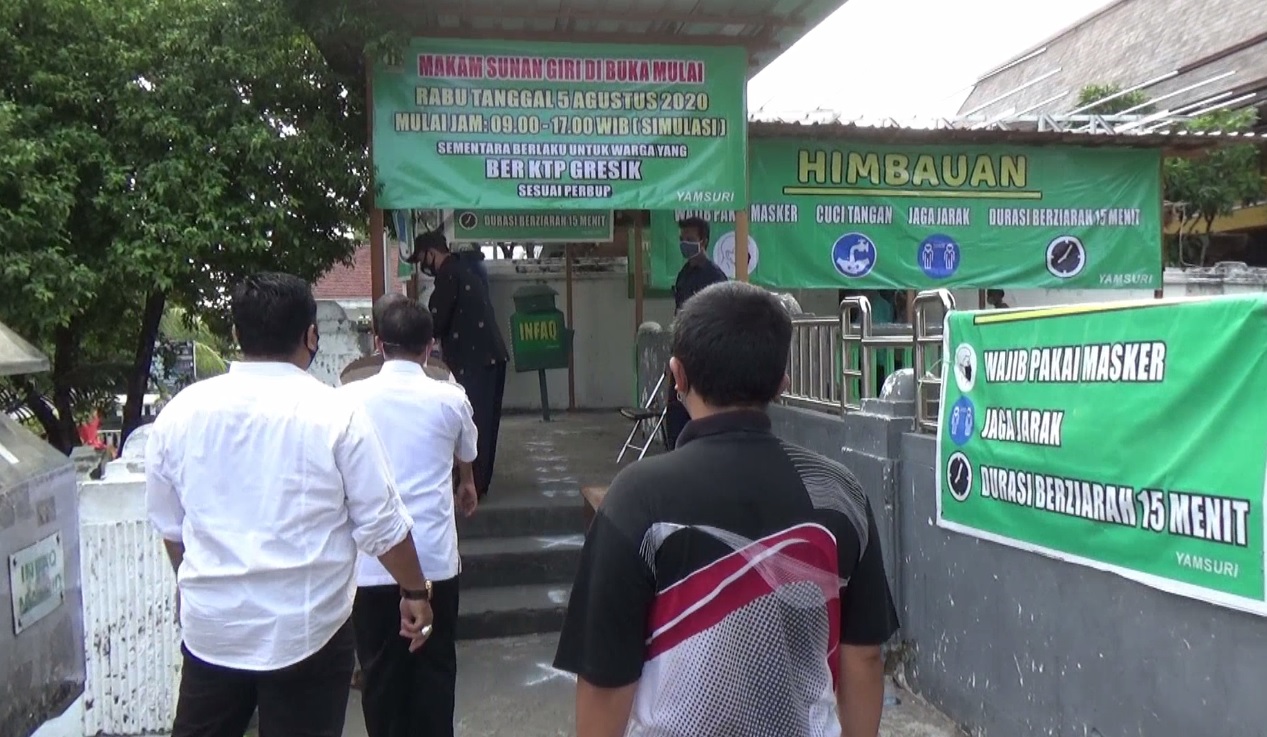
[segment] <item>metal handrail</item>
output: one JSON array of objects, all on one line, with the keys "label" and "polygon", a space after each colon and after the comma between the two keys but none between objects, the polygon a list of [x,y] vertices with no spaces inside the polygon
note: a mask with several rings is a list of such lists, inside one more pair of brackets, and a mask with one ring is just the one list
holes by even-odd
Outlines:
[{"label": "metal handrail", "polygon": [[[845,298],[840,304],[839,313],[841,336],[841,377],[842,414],[851,410],[860,412],[862,400],[868,396],[868,389],[873,383],[871,354],[867,342],[873,331],[873,317],[869,299],[862,296]],[[850,392],[851,379],[857,379],[859,383],[858,396],[851,401]],[[855,354],[858,358],[858,368],[851,368],[849,358]],[[859,318],[856,330],[852,318],[855,313]]]},{"label": "metal handrail", "polygon": [[[915,427],[917,431],[936,432],[938,427],[938,415],[941,389],[944,378],[944,317],[955,309],[955,299],[947,289],[919,292],[914,301],[913,349],[916,387],[916,416]],[[938,360],[930,369],[928,362],[928,352],[931,346]],[[930,320],[933,306],[939,308],[935,330]]]},{"label": "metal handrail", "polygon": [[836,361],[837,348],[841,342],[839,317],[798,316],[793,318],[793,333],[788,366],[789,385],[782,398],[784,403],[815,409],[827,409],[841,413],[845,412],[844,388],[838,381]]}]

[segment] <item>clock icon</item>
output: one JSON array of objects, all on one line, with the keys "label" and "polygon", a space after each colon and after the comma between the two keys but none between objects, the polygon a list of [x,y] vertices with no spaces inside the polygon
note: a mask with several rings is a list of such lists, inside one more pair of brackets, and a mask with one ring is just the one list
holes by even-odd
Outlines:
[{"label": "clock icon", "polygon": [[478,223],[478,216],[473,212],[468,211],[460,214],[458,220],[460,227],[467,230],[474,229]]},{"label": "clock icon", "polygon": [[1076,237],[1067,235],[1055,238],[1050,242],[1046,251],[1046,262],[1048,271],[1054,276],[1061,279],[1068,279],[1076,276],[1084,270],[1087,260],[1087,255],[1085,247],[1081,240]]},{"label": "clock icon", "polygon": [[965,454],[961,452],[954,452],[948,459],[945,472],[944,484],[954,499],[959,502],[964,502],[969,498],[972,489],[974,471],[971,463]]}]

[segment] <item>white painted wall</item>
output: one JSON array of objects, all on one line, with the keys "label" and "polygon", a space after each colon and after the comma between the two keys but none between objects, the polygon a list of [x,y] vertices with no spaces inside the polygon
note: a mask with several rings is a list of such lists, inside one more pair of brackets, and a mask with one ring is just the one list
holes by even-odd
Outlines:
[{"label": "white painted wall", "polygon": [[82,726],[84,735],[140,735],[168,733],[174,716],[181,662],[180,637],[175,614],[176,581],[161,542],[146,519],[144,479],[139,466],[122,459],[110,463],[104,480],[84,482],[80,487],[80,552],[83,569],[86,676]]}]

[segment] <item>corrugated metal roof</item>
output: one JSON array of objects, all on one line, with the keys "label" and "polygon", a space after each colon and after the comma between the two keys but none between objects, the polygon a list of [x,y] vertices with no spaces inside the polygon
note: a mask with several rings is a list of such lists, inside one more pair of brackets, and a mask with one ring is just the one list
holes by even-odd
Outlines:
[{"label": "corrugated metal roof", "polygon": [[749,130],[750,139],[784,137],[902,145],[1063,145],[1092,147],[1158,148],[1171,155],[1184,155],[1219,146],[1241,143],[1267,144],[1267,136],[1243,133],[1196,133],[1177,131],[1143,133],[1098,131],[1042,130],[1022,124],[1011,124],[1010,129],[976,128],[950,121],[943,121],[924,127],[901,126],[894,122],[887,125],[862,125],[852,122],[815,122],[802,119],[779,119],[763,118],[750,121]]},{"label": "corrugated metal roof", "polygon": [[708,45],[738,45],[748,48],[752,62],[751,74],[757,73],[843,4],[846,0],[498,0],[399,0],[390,7],[416,36],[579,42]]}]

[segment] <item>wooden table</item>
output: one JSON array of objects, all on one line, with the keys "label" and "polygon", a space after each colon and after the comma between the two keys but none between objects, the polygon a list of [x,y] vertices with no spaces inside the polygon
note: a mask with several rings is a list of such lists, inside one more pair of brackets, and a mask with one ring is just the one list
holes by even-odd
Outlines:
[{"label": "wooden table", "polygon": [[602,504],[609,487],[605,486],[589,486],[581,488],[581,493],[584,503],[584,511],[583,509],[586,531],[588,529],[593,520],[596,515],[598,507]]}]

